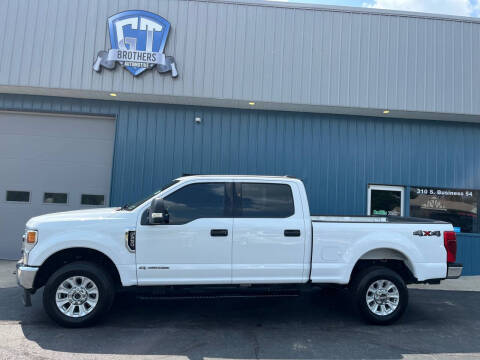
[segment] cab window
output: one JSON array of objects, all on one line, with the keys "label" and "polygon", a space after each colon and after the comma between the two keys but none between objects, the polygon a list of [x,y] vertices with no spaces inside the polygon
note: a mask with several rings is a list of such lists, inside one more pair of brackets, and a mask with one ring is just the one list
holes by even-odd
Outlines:
[{"label": "cab window", "polygon": [[236,185],[236,197],[237,201],[236,212],[236,217],[249,218],[285,218],[294,215],[294,201],[292,191],[290,186],[286,184],[264,183],[242,183]]},{"label": "cab window", "polygon": [[228,217],[228,211],[226,189],[226,183],[196,183],[185,186],[164,198],[165,209],[169,212],[169,225],[178,225],[187,223],[200,218],[219,218]]}]

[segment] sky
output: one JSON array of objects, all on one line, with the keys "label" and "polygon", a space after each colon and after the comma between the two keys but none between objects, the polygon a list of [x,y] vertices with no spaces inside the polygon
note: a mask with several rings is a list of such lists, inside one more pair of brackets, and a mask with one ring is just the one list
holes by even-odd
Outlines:
[{"label": "sky", "polygon": [[452,15],[461,16],[480,17],[480,0],[279,0],[281,1],[285,1],[301,3],[324,4],[331,5],[365,7],[410,11]]}]

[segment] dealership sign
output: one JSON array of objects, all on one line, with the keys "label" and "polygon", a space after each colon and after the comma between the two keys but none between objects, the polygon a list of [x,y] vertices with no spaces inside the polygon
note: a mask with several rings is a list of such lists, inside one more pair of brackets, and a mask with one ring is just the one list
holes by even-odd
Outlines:
[{"label": "dealership sign", "polygon": [[145,71],[155,68],[160,73],[171,72],[172,77],[177,77],[178,75],[174,57],[164,55],[164,49],[170,29],[170,23],[165,19],[158,15],[146,11],[132,10],[128,10],[109,17],[108,21],[111,49],[107,51],[100,51],[92,68],[99,73],[102,68],[114,69],[117,62],[135,76],[139,75]]}]

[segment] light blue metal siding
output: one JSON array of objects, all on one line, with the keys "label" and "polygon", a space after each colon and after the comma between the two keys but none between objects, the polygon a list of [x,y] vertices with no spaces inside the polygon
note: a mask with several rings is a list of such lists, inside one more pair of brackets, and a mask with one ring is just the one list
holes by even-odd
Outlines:
[{"label": "light blue metal siding", "polygon": [[[253,100],[259,103],[296,106],[309,105],[315,108],[330,107],[365,109],[388,109],[397,111],[450,113],[479,116],[480,112],[480,67],[480,20],[355,8],[347,8],[254,1],[154,0],[70,0],[2,0],[0,16],[0,53],[9,55],[0,57],[0,91],[29,93],[39,95],[63,94],[67,90],[68,96],[96,98],[100,95],[115,92],[145,101],[146,96],[164,96],[182,103],[213,101],[219,106],[227,103],[239,106]],[[172,27],[166,46],[166,54],[175,56],[180,75],[176,80],[151,70],[136,79],[120,68],[98,74],[91,69],[98,51],[111,48],[106,21],[109,16],[129,9],[139,9],[153,12],[170,20]]]},{"label": "light blue metal siding", "polygon": [[[480,189],[480,124],[373,118],[320,114],[246,110],[135,103],[10,95],[0,95],[0,109],[112,115],[117,117],[116,141],[111,191],[111,205],[119,205],[137,200],[184,173],[251,174],[291,175],[303,179],[306,185],[312,212],[316,214],[365,214],[368,183],[439,187]],[[459,258],[468,263],[468,271],[480,273],[478,266],[480,237],[460,235]],[[196,124],[194,120],[197,116],[202,118],[202,124]]]}]

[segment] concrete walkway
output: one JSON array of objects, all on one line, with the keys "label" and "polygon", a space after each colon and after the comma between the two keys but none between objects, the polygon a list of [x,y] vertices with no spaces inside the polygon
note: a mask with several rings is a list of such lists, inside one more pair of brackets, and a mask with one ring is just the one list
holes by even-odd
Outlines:
[{"label": "concrete walkway", "polygon": [[15,274],[16,266],[16,261],[0,260],[0,288],[6,288],[14,286],[17,286]]},{"label": "concrete walkway", "polygon": [[414,285],[410,285],[409,288],[422,289],[436,290],[457,291],[480,291],[480,276],[464,276],[457,279],[451,279],[443,280],[439,285],[421,284]]},{"label": "concrete walkway", "polygon": [[42,290],[33,296],[33,307],[25,308],[20,301],[21,291],[15,281],[15,261],[0,261],[0,360],[132,360],[159,359],[166,360],[277,359],[281,360],[298,359],[362,359],[453,360],[480,359],[480,277],[466,277],[436,285],[411,286],[408,311],[399,322],[391,326],[373,326],[365,324],[354,312],[348,294],[344,291],[327,290],[320,293],[293,297],[228,299],[142,300],[119,296],[111,311],[102,323],[86,329],[64,329],[53,323],[42,308]]}]

